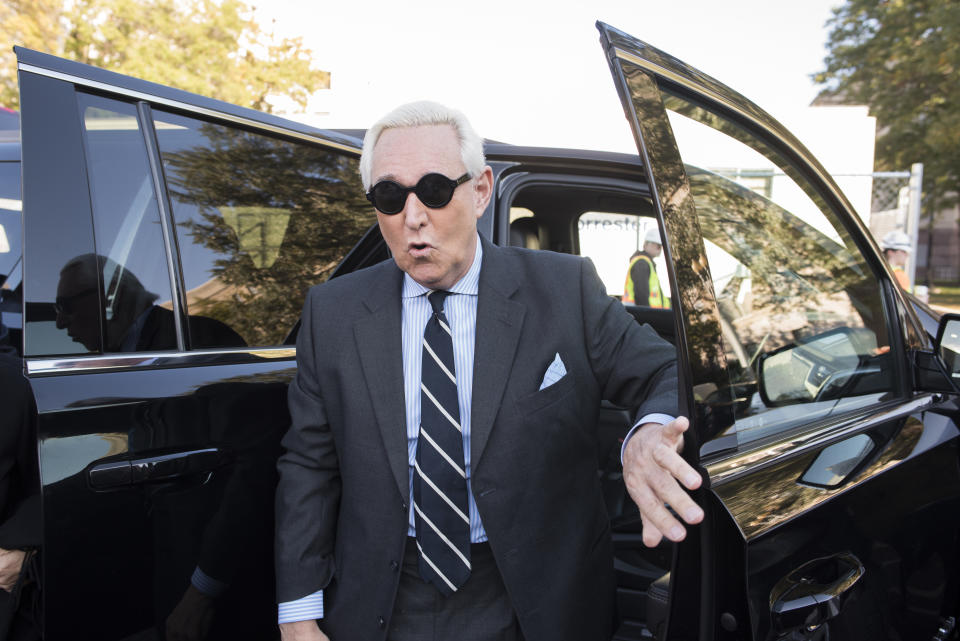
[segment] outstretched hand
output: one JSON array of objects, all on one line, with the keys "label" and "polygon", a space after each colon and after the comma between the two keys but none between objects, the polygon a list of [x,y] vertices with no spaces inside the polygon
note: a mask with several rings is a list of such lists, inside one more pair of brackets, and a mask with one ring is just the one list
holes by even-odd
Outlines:
[{"label": "outstretched hand", "polygon": [[689,428],[689,421],[684,417],[679,417],[666,424],[650,423],[643,424],[632,434],[625,447],[623,458],[624,481],[631,498],[639,508],[642,521],[642,537],[645,545],[652,547],[657,545],[664,536],[674,542],[682,541],[686,535],[685,526],[672,515],[667,504],[689,525],[701,523],[704,514],[702,510],[683,489],[695,490],[701,485],[701,477],[679,454],[683,441],[683,433]]}]

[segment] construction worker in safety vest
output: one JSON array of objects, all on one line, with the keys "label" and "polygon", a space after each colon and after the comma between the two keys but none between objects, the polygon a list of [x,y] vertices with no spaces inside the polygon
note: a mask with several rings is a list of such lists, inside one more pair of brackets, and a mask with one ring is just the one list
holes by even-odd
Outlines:
[{"label": "construction worker in safety vest", "polygon": [[906,291],[910,291],[910,286],[909,277],[905,270],[906,265],[911,249],[911,245],[910,238],[904,233],[900,231],[891,231],[885,235],[881,241],[881,248],[886,259],[891,268],[900,287]]},{"label": "construction worker in safety vest", "polygon": [[654,227],[647,230],[642,251],[635,252],[631,259],[628,270],[622,298],[622,303],[661,308],[670,308],[670,301],[663,294],[653,260],[660,255],[662,250],[661,241],[658,229]]}]

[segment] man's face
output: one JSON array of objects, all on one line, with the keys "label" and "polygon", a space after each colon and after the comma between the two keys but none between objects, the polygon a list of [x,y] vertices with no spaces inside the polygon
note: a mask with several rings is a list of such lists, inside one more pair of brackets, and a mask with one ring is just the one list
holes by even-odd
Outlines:
[{"label": "man's face", "polygon": [[659,256],[661,252],[662,248],[660,244],[650,242],[646,242],[644,246],[644,252],[648,254],[650,257],[655,258]]},{"label": "man's face", "polygon": [[[409,193],[403,210],[391,216],[377,211],[380,228],[398,266],[420,284],[431,289],[449,289],[469,270],[476,250],[477,234],[476,225],[486,206],[492,192],[492,171],[486,166],[482,173],[456,188],[451,202],[442,208],[432,209],[422,204],[415,193]],[[373,151],[371,176],[373,185],[382,180],[391,180],[405,187],[414,186],[426,174],[437,172],[455,180],[466,172],[460,154],[459,144],[454,129],[448,125],[431,125],[417,127],[389,129],[382,133]]]},{"label": "man's face", "polygon": [[66,329],[70,338],[92,351],[99,349],[100,337],[100,312],[98,286],[96,276],[88,273],[84,265],[71,265],[61,273],[57,291],[57,304],[56,325],[57,329]]},{"label": "man's face", "polygon": [[895,250],[891,249],[886,251],[888,262],[892,265],[902,267],[906,265],[909,253],[903,250]]}]

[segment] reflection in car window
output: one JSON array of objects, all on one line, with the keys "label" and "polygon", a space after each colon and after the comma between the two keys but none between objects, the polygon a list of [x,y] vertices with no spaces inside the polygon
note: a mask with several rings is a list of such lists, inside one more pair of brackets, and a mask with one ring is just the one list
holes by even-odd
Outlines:
[{"label": "reflection in car window", "polygon": [[169,272],[166,261],[158,208],[149,167],[145,142],[134,105],[81,93],[77,97],[83,128],[94,220],[96,253],[69,258],[61,270],[57,293],[57,327],[66,329],[72,339],[92,351],[97,349],[103,322],[103,352],[169,350],[177,347]]},{"label": "reflection in car window", "polygon": [[20,162],[0,162],[0,285],[4,281],[20,258],[21,227]]},{"label": "reflection in car window", "polygon": [[0,351],[19,345],[19,339],[10,334],[10,330],[20,331],[22,324],[21,311],[22,299],[21,294],[21,221],[20,162],[0,162]]},{"label": "reflection in car window", "polygon": [[[266,346],[283,344],[300,315],[306,291],[311,285],[324,281],[376,220],[373,210],[363,197],[355,158],[320,147],[294,143],[234,128],[156,111],[154,115],[181,256],[189,313],[211,318],[230,327],[249,345]],[[191,347],[225,347],[222,337],[191,332]]]},{"label": "reflection in car window", "polygon": [[765,173],[776,178],[757,184],[756,180],[737,182],[714,172],[687,166],[689,182],[706,248],[719,311],[730,382],[728,390],[702,390],[708,402],[733,403],[736,439],[739,444],[764,438],[881,400],[893,392],[892,359],[879,282],[846,230],[830,210],[810,197],[812,188],[792,180],[768,147],[761,155],[743,143],[750,135],[740,129],[736,140],[713,130],[703,137],[695,129],[704,125],[672,113],[680,149],[686,163],[708,142],[706,164],[723,157],[729,162],[746,162],[748,171],[731,171],[726,163],[721,172],[735,178]]}]

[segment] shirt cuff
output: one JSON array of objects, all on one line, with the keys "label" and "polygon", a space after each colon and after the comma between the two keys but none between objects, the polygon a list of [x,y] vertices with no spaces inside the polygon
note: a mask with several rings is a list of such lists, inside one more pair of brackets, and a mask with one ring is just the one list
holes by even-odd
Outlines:
[{"label": "shirt cuff", "polygon": [[647,423],[652,423],[665,424],[675,419],[675,417],[669,415],[658,413],[652,413],[644,416],[633,426],[624,439],[621,447],[620,458],[621,466],[623,463],[623,459],[626,446],[629,440],[638,428],[640,426]]},{"label": "shirt cuff", "polygon": [[204,573],[198,565],[194,571],[191,580],[192,585],[203,594],[215,598],[220,596],[227,590],[229,584],[211,577]]},{"label": "shirt cuff", "polygon": [[324,615],[323,589],[312,594],[294,601],[280,603],[278,606],[278,623],[287,623],[300,621],[321,619]]}]

